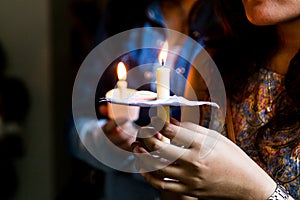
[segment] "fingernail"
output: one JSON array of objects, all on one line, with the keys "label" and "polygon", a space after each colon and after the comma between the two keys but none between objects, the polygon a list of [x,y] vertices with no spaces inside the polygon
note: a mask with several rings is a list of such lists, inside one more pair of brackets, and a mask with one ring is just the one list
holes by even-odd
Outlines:
[{"label": "fingernail", "polygon": [[136,146],[133,150],[134,153],[141,153],[141,152],[138,146]]},{"label": "fingernail", "polygon": [[133,147],[132,145],[132,152],[135,153],[143,153],[142,147],[139,146],[139,143],[136,143],[136,145],[135,143]]}]

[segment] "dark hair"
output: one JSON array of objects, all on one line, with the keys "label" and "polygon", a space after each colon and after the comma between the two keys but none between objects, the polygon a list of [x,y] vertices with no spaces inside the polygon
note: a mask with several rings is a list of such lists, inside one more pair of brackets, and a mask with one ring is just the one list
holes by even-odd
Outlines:
[{"label": "dark hair", "polygon": [[[229,95],[237,101],[241,100],[248,94],[244,92],[243,88],[248,81],[248,78],[254,74],[261,67],[266,65],[269,59],[279,47],[279,38],[275,26],[257,26],[253,25],[247,20],[241,0],[215,0],[215,9],[216,13],[221,20],[223,25],[223,42],[220,43],[213,57],[224,79],[226,90],[230,92]],[[300,120],[300,50],[290,63],[288,71],[285,77],[285,85],[286,91],[281,94],[277,100],[278,106],[275,116],[264,126],[260,127],[256,133],[256,147],[258,150],[263,148],[262,138],[274,138],[278,134],[289,134],[287,144],[292,148],[299,144],[300,138],[299,132]],[[264,160],[263,156],[260,155],[262,163]]]},{"label": "dark hair", "polygon": [[285,80],[285,84],[287,92],[292,99],[294,104],[299,108],[300,108],[300,67],[300,50],[299,50],[296,56],[291,60],[289,69],[287,74],[286,75]]},{"label": "dark hair", "polygon": [[215,0],[214,2],[216,14],[219,18],[223,26],[223,38],[218,44],[216,54],[212,55],[218,67],[223,76],[225,83],[230,94],[235,95],[240,94],[240,89],[244,87],[247,82],[247,78],[258,70],[261,65],[265,65],[269,57],[274,53],[274,49],[276,49],[278,42],[276,30],[274,26],[256,26],[252,24],[247,20],[241,0],[232,0],[228,1],[224,0]]},{"label": "dark hair", "polygon": [[[215,9],[216,13],[222,22],[223,28],[223,40],[219,45],[215,55],[213,55],[215,61],[224,78],[225,83],[227,87],[226,89],[230,91],[233,96],[240,97],[240,89],[244,87],[249,77],[262,66],[266,66],[269,59],[276,51],[278,49],[279,41],[275,26],[257,26],[252,24],[247,20],[241,0],[214,0]],[[300,55],[298,53],[291,62],[288,72],[286,75],[285,84],[288,95],[292,100],[293,106],[299,108],[300,106],[299,90],[300,86],[299,72],[300,64]]]}]

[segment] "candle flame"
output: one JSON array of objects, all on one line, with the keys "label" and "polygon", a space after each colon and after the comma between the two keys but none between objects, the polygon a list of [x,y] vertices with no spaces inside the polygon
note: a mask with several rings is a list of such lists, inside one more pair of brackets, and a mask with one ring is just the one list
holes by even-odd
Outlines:
[{"label": "candle flame", "polygon": [[159,61],[162,65],[163,67],[165,63],[167,58],[168,50],[168,42],[166,41],[163,46],[160,52],[159,56],[158,60],[159,58]]},{"label": "candle flame", "polygon": [[118,79],[121,81],[125,81],[127,77],[127,73],[126,68],[123,62],[119,62],[117,67],[117,71]]}]

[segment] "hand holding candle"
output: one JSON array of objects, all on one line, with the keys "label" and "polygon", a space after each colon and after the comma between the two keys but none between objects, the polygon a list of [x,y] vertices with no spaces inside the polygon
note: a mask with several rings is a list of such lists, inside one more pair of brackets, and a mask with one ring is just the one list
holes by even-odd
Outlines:
[{"label": "hand holding candle", "polygon": [[[157,98],[160,99],[165,99],[170,97],[170,69],[164,66],[166,61],[168,48],[168,44],[166,41],[159,55],[159,62],[160,62],[162,66],[156,69],[156,80],[157,94]],[[162,107],[158,107],[157,110],[157,116],[168,122],[170,121],[170,107],[168,106],[164,106]],[[162,137],[162,141],[169,143],[170,143],[169,139],[165,137]]]}]

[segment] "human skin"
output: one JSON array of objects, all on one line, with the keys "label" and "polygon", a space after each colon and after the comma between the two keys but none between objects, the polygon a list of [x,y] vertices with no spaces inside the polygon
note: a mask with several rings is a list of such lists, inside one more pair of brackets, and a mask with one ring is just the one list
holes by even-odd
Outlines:
[{"label": "human skin", "polygon": [[[214,131],[188,122],[181,123],[176,125],[166,122],[160,132],[156,132],[152,127],[144,127],[139,130],[138,136],[144,136],[139,141],[133,144],[133,150],[137,158],[138,166],[146,180],[159,189],[163,190],[176,192],[196,197],[208,199],[230,199],[249,200],[247,199],[258,200],[267,199],[275,189],[276,183],[252,160],[237,146],[225,137]],[[150,152],[154,152],[159,151],[162,157],[169,160],[176,160],[176,164],[171,164],[164,167],[164,160],[159,160],[153,157]],[[174,140],[176,136],[176,142],[179,146],[163,143],[158,138],[159,133]],[[210,138],[216,139],[215,144],[211,146],[209,143],[202,142]],[[155,118],[152,123],[156,128],[156,124],[162,124],[161,119]],[[184,144],[190,144],[191,140],[191,145],[185,148],[178,147]],[[158,170],[145,171],[150,165],[152,170],[154,167]],[[155,137],[144,137],[147,135],[155,135]],[[209,153],[203,154],[204,149]],[[171,178],[171,181],[163,178]]]},{"label": "human skin", "polygon": [[[182,136],[181,140],[183,141],[185,137],[194,137],[194,143],[187,149],[181,149],[175,146],[172,152],[164,149],[171,144],[165,144],[161,142],[155,137],[151,137],[141,140],[133,145],[133,151],[137,153],[148,153],[146,149],[150,152],[154,150],[158,150],[168,158],[180,157],[175,165],[170,165],[160,170],[161,163],[156,163],[157,171],[143,173],[146,179],[157,188],[174,191],[202,198],[215,199],[267,199],[275,189],[276,185],[274,181],[240,149],[224,137],[220,136],[215,146],[207,157],[200,159],[197,155],[201,154],[201,149],[205,148],[201,142],[211,134],[215,134],[214,131],[189,123],[181,123],[180,130]],[[300,48],[300,1],[296,0],[242,0],[248,20],[252,23],[259,26],[270,25],[276,25],[279,37],[279,48],[271,58],[268,64],[268,69],[281,74],[287,74],[289,63],[292,58]],[[179,128],[166,122],[163,129],[155,135],[161,134],[173,138],[175,133],[171,131]],[[148,128],[142,128],[139,134],[144,134],[152,131]],[[163,177],[168,177],[179,181],[177,182],[164,181]],[[137,155],[138,159],[142,158]],[[147,160],[143,160],[146,163],[147,165]],[[148,160],[151,160],[149,156]]]},{"label": "human skin", "polygon": [[270,25],[282,23],[291,20],[299,19],[300,9],[300,2],[297,0],[242,0],[248,20],[252,23],[256,25]]},{"label": "human skin", "polygon": [[248,20],[255,25],[263,26],[266,25],[275,25],[277,29],[278,33],[279,41],[279,47],[275,53],[270,59],[268,66],[269,69],[283,75],[287,73],[290,61],[296,54],[300,47],[300,1],[296,0],[242,0]]}]

